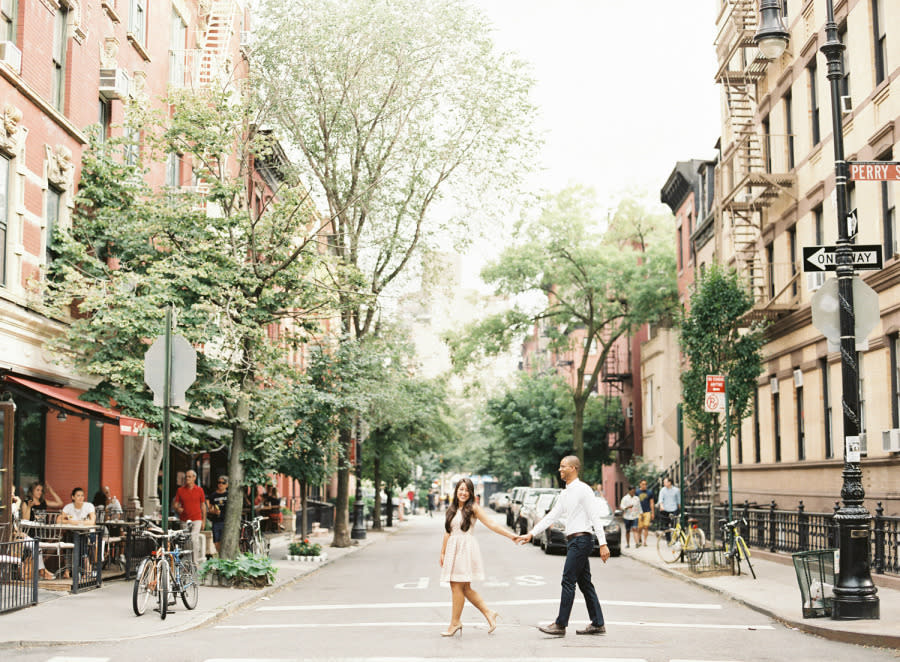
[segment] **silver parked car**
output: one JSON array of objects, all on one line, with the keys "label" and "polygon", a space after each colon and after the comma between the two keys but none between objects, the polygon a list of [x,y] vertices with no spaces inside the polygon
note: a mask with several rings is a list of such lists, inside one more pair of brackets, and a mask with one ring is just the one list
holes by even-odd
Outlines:
[{"label": "silver parked car", "polygon": [[509,506],[510,500],[510,496],[508,492],[495,492],[489,497],[488,502],[489,507],[490,507],[497,512],[506,512]]}]

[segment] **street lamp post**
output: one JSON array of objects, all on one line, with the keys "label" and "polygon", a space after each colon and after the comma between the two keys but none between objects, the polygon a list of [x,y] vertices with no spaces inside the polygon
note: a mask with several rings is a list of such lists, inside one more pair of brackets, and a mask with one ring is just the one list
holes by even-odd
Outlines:
[{"label": "street lamp post", "polygon": [[353,525],[351,531],[351,539],[356,539],[358,540],[366,538],[366,532],[364,506],[362,491],[361,438],[361,427],[357,418],[355,446],[356,465],[355,469],[356,475],[355,503],[354,504]]},{"label": "street lamp post", "polygon": [[[879,619],[879,599],[870,572],[869,514],[863,504],[865,493],[862,483],[862,474],[858,457],[848,457],[848,441],[859,441],[859,371],[856,352],[852,254],[848,224],[847,191],[848,168],[844,157],[843,128],[840,103],[840,83],[843,73],[842,54],[845,46],[839,41],[832,0],[827,0],[826,41],[820,49],[826,59],[831,101],[836,184],[836,200],[838,223],[836,259],[839,301],[839,320],[841,339],[843,427],[845,440],[841,496],[844,505],[833,516],[839,528],[839,571],[833,591],[832,619]],[[754,38],[762,54],[770,60],[779,57],[787,46],[789,35],[782,20],[781,0],[761,0],[759,28]]]}]

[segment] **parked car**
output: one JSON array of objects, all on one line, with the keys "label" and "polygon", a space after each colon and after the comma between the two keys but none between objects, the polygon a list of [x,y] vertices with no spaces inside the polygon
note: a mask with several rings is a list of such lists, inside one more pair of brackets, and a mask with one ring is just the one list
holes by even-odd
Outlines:
[{"label": "parked car", "polygon": [[521,505],[516,512],[513,529],[518,533],[525,534],[528,530],[525,514],[534,507],[539,497],[543,494],[557,494],[560,490],[556,488],[528,488],[523,495]]},{"label": "parked car", "polygon": [[[530,531],[546,514],[549,510],[560,490],[554,489],[553,491],[537,494],[537,500],[530,504],[523,506],[520,519],[524,520],[524,532]],[[537,545],[541,544],[539,538],[532,539],[532,544]]]},{"label": "parked car", "polygon": [[514,529],[515,522],[522,504],[522,499],[526,491],[530,489],[529,487],[525,486],[514,487],[510,494],[510,499],[506,514],[506,523],[508,527]]},{"label": "parked car", "polygon": [[495,492],[489,497],[488,502],[489,507],[490,507],[497,512],[506,512],[509,506],[510,500],[510,496],[508,492]]},{"label": "parked car", "polygon": [[[621,552],[621,529],[613,511],[604,496],[595,496],[603,526],[607,544],[609,548],[611,556],[619,556]],[[558,551],[565,552],[567,541],[565,535],[565,529],[566,521],[564,517],[544,531],[541,537],[540,544],[545,553],[550,554]],[[594,553],[599,553],[599,543],[597,537],[593,534]]]}]

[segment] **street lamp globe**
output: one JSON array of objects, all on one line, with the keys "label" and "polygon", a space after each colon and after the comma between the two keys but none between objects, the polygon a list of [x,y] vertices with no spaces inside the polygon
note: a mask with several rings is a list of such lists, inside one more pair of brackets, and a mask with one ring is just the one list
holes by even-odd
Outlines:
[{"label": "street lamp globe", "polygon": [[768,59],[776,59],[783,54],[789,41],[789,34],[783,20],[781,0],[760,0],[760,19],[758,29],[754,36],[754,40],[762,55]]}]

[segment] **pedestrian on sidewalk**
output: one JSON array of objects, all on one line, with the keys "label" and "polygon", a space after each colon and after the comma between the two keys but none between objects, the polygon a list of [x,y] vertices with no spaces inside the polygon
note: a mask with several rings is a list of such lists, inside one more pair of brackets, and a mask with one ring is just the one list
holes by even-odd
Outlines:
[{"label": "pedestrian on sidewalk", "polygon": [[674,487],[671,479],[668,476],[664,478],[664,486],[659,493],[659,506],[661,522],[663,530],[673,528],[680,510],[681,502],[681,498],[680,489]]},{"label": "pedestrian on sidewalk", "polygon": [[482,597],[471,586],[471,582],[484,579],[483,562],[478,543],[473,534],[476,518],[491,530],[512,540],[516,537],[512,533],[496,524],[474,500],[474,483],[468,478],[461,478],[455,486],[453,500],[445,516],[445,532],[440,557],[441,581],[450,583],[452,599],[451,620],[448,629],[440,634],[444,636],[452,636],[458,632],[462,634],[461,615],[466,598],[482,613],[488,622],[488,633],[492,633],[496,628],[498,613],[488,608]]},{"label": "pedestrian on sidewalk", "polygon": [[539,628],[544,633],[557,636],[564,636],[574,601],[576,583],[584,596],[591,622],[586,629],[576,630],[576,634],[605,634],[606,630],[601,607],[590,575],[589,556],[593,549],[592,527],[598,540],[600,558],[605,563],[610,555],[596,498],[590,486],[579,479],[582,464],[577,456],[566,456],[561,460],[558,471],[566,486],[557,499],[553,508],[525,535],[516,536],[515,540],[521,544],[529,542],[565,515],[566,521],[567,554],[562,577],[562,591],[558,615],[553,623]]},{"label": "pedestrian on sidewalk", "polygon": [[640,501],[641,507],[641,511],[638,522],[638,541],[637,546],[647,545],[647,540],[651,523],[654,518],[654,494],[648,489],[646,480],[641,480],[636,495]]},{"label": "pedestrian on sidewalk", "polygon": [[626,494],[622,497],[619,508],[622,510],[625,527],[626,547],[630,547],[630,539],[633,535],[635,539],[635,546],[638,547],[638,531],[637,526],[641,510],[641,503],[635,493],[635,488],[632,484],[628,489]]},{"label": "pedestrian on sidewalk", "polygon": [[185,475],[185,484],[179,487],[173,500],[174,510],[179,514],[181,522],[190,522],[190,534],[194,561],[198,564],[206,559],[200,558],[200,533],[205,527],[207,511],[205,495],[202,487],[196,484],[197,475],[194,470],[188,470]]},{"label": "pedestrian on sidewalk", "polygon": [[228,498],[228,475],[220,475],[217,480],[217,486],[215,491],[211,493],[207,501],[207,513],[208,517],[212,523],[212,535],[214,544],[217,554],[221,551],[221,540],[224,528]]}]

